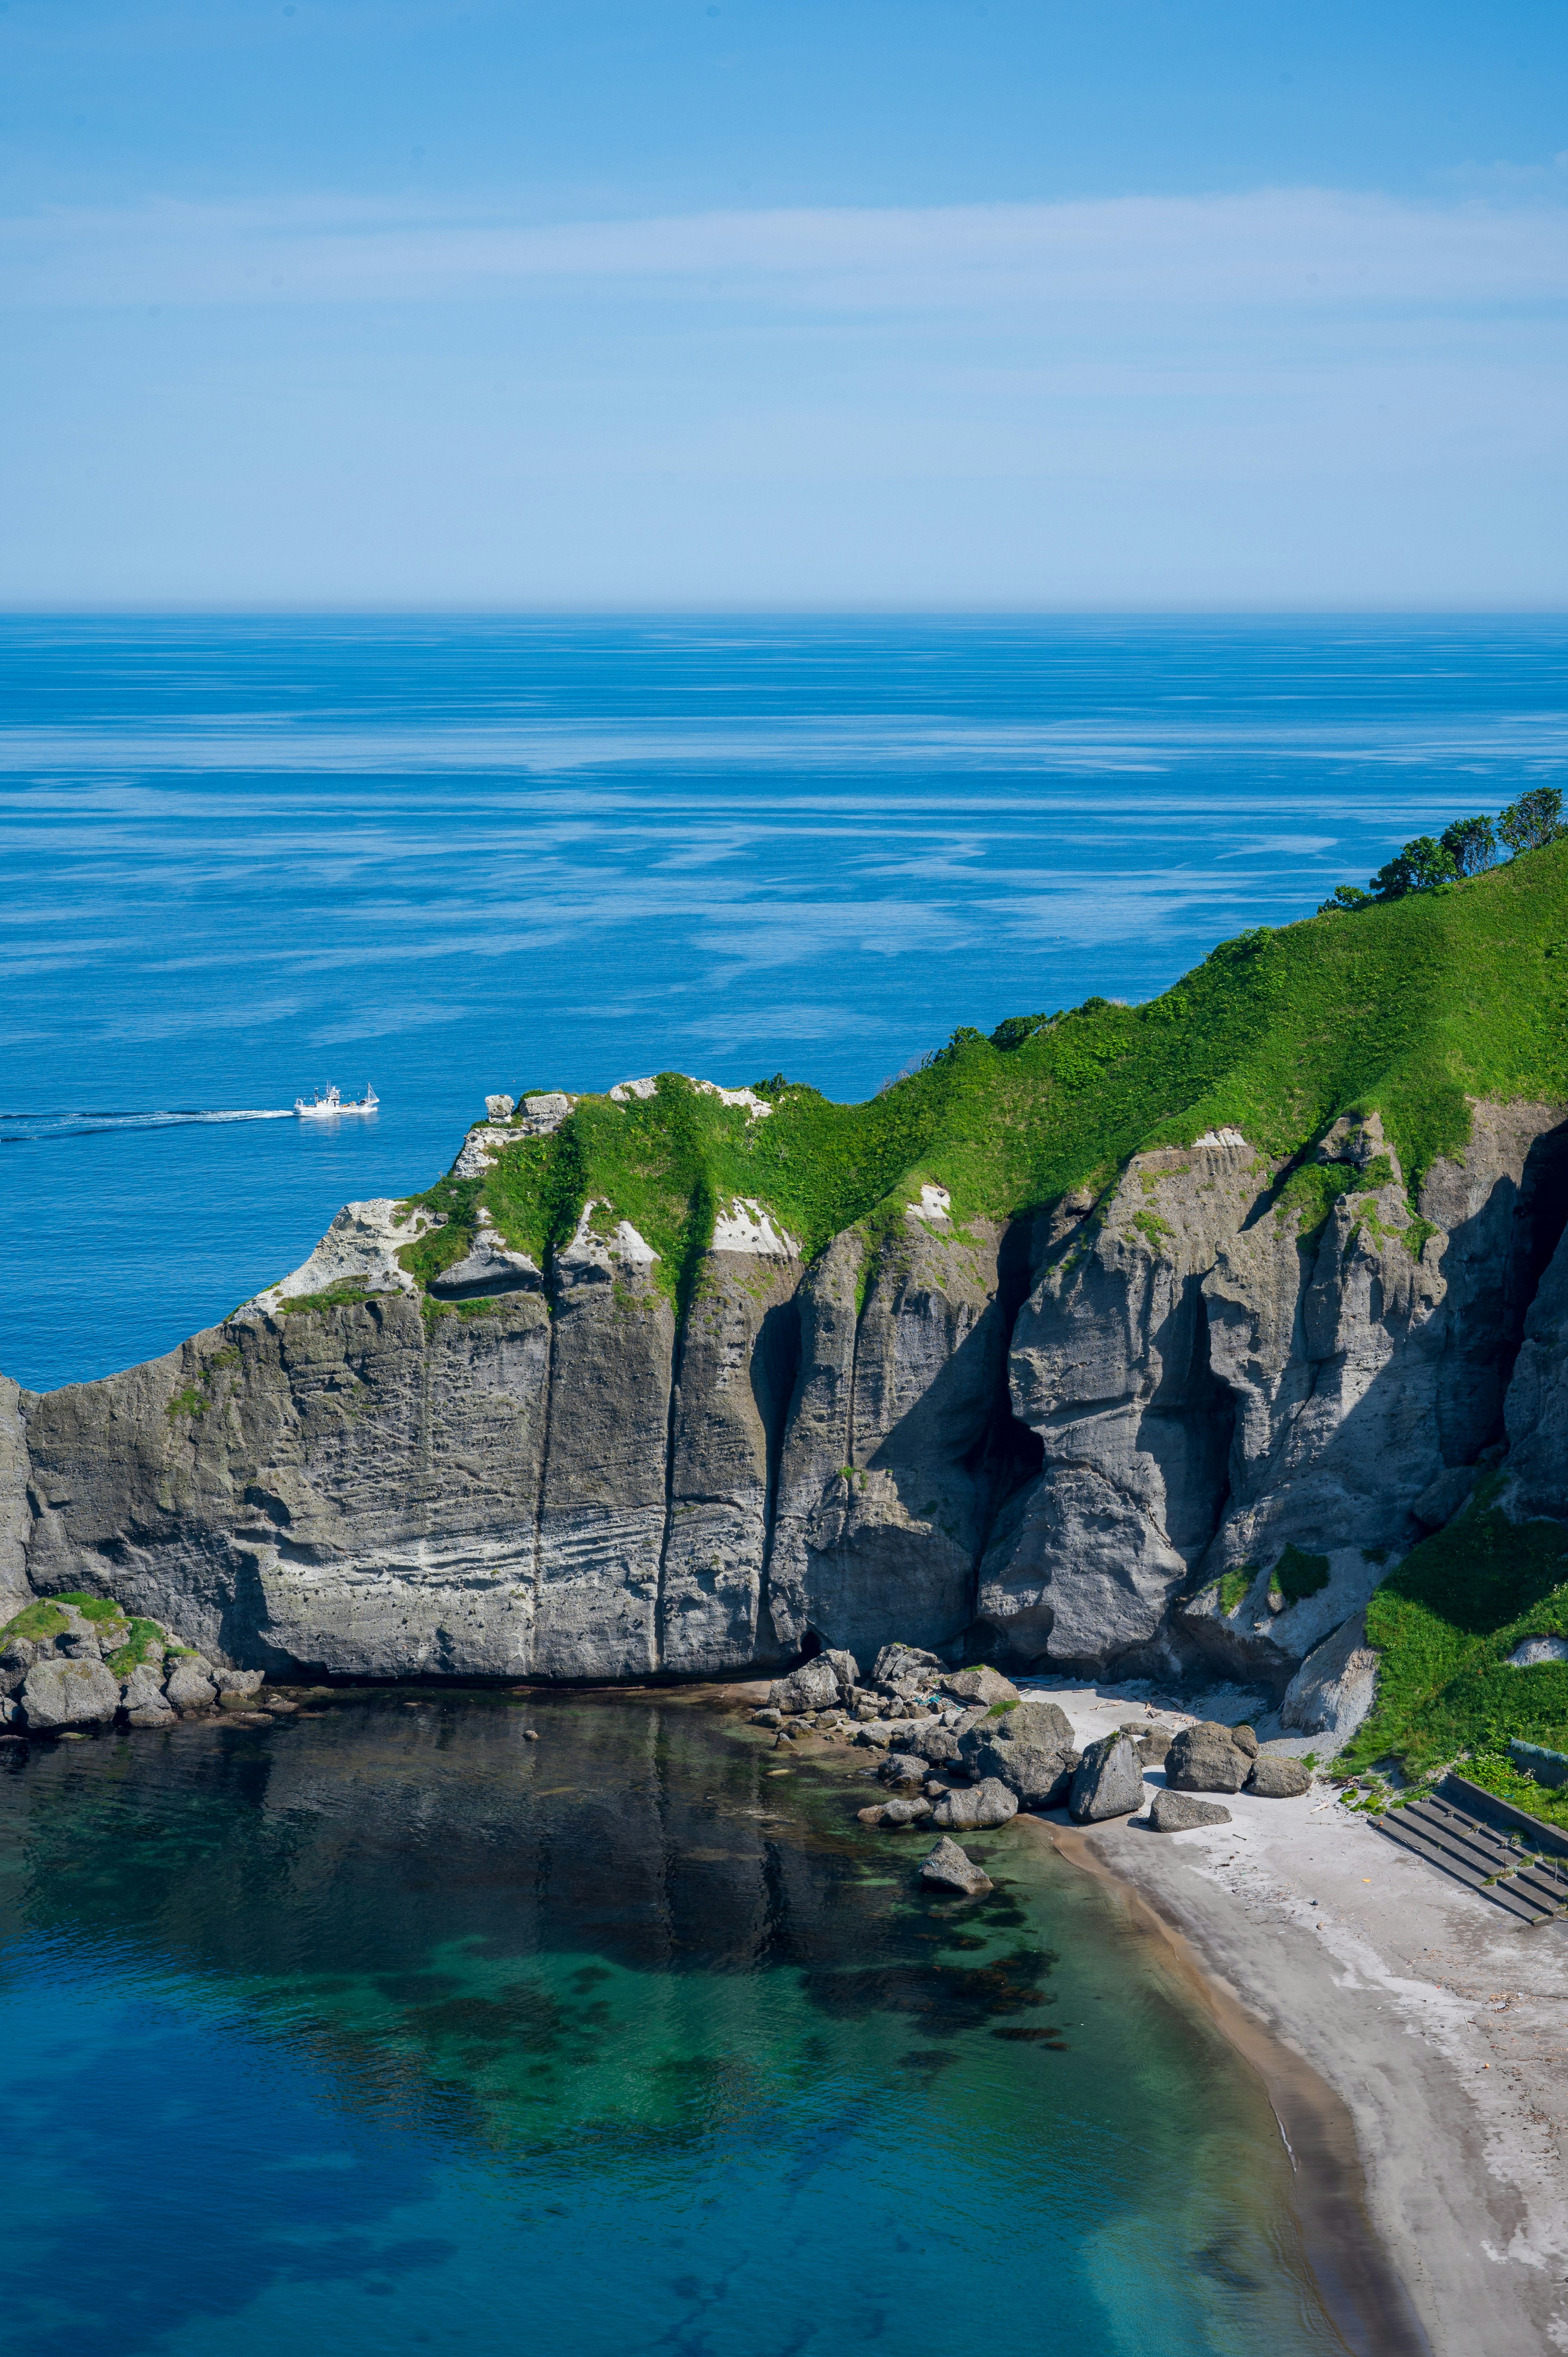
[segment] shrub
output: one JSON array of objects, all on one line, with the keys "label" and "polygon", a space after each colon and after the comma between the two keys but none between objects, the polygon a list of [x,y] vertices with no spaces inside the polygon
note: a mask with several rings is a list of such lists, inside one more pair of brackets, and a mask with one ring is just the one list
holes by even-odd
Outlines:
[{"label": "shrub", "polygon": [[1563,791],[1553,787],[1540,787],[1526,793],[1501,813],[1497,831],[1514,856],[1540,848],[1566,832],[1562,821]]}]

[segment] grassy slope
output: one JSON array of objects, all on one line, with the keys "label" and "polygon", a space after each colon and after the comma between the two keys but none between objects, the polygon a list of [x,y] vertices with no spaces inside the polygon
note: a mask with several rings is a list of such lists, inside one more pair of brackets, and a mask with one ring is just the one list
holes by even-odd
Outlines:
[{"label": "grassy slope", "polygon": [[629,1220],[660,1253],[659,1279],[679,1297],[707,1243],[721,1197],[760,1197],[811,1256],[839,1231],[891,1217],[926,1178],[950,1189],[956,1220],[1004,1216],[1047,1202],[1078,1184],[1103,1185],[1133,1151],[1231,1124],[1276,1160],[1305,1148],[1338,1114],[1379,1110],[1412,1181],[1467,1134],[1466,1096],[1568,1098],[1568,841],[1448,891],[1239,937],[1160,997],[1136,1008],[1089,1002],[1005,1053],[982,1040],[958,1047],[864,1105],[836,1105],[806,1086],[782,1089],[770,1119],[753,1120],[665,1074],[653,1100],[619,1104],[588,1096],[551,1139],[520,1142],[479,1181],[442,1180],[420,1200],[448,1214],[450,1225],[406,1254],[424,1277],[465,1252],[480,1200],[509,1241],[540,1257],[567,1236],[590,1195]]},{"label": "grassy slope", "polygon": [[1462,1516],[1416,1546],[1374,1595],[1368,1610],[1368,1635],[1382,1654],[1376,1708],[1341,1760],[1352,1769],[1394,1756],[1412,1772],[1429,1770],[1465,1750],[1495,1750],[1514,1735],[1553,1749],[1568,1749],[1568,1663],[1544,1663],[1524,1670],[1509,1667],[1506,1658],[1526,1635],[1568,1636],[1568,1528],[1549,1521],[1512,1524],[1480,1492]]}]

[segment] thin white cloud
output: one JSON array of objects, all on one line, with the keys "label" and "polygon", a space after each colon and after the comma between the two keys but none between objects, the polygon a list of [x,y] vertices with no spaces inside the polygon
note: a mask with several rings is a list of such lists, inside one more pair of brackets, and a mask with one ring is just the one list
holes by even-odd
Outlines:
[{"label": "thin white cloud", "polygon": [[330,199],[204,207],[166,200],[130,210],[48,208],[0,222],[0,300],[27,306],[397,301],[515,296],[520,289],[628,288],[864,312],[970,308],[1000,303],[1323,306],[1553,301],[1568,292],[1568,207],[1552,200],[1509,204],[1478,199],[1429,207],[1335,189],[1274,188],[1204,198],[1142,197],[1053,204],[736,211],[643,220],[537,224]]}]

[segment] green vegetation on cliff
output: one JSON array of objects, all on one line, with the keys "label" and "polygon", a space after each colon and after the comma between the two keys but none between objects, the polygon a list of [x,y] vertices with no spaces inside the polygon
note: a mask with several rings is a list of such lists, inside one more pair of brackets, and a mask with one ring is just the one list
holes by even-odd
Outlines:
[{"label": "green vegetation on cliff", "polygon": [[[1101,1188],[1133,1152],[1232,1125],[1276,1164],[1303,1152],[1341,1114],[1379,1112],[1412,1188],[1436,1156],[1461,1146],[1468,1132],[1467,1097],[1568,1100],[1568,842],[1557,842],[1455,885],[1229,941],[1160,997],[1135,1007],[1096,999],[1060,1016],[1009,1018],[988,1038],[966,1028],[919,1070],[859,1106],[832,1103],[809,1086],[763,1082],[773,1114],[755,1118],[669,1073],[648,1101],[585,1096],[555,1134],[504,1147],[495,1168],[472,1180],[443,1179],[420,1200],[449,1222],[404,1252],[410,1269],[426,1280],[467,1251],[480,1202],[509,1243],[540,1260],[569,1238],[586,1201],[606,1233],[625,1217],[660,1254],[659,1281],[679,1297],[707,1246],[718,1206],[734,1196],[759,1199],[811,1257],[842,1230],[897,1221],[924,1181],[950,1189],[954,1221],[1008,1217],[1083,1186]],[[1326,1189],[1304,1179],[1303,1226],[1326,1215]]]},{"label": "green vegetation on cliff", "polygon": [[1513,1736],[1553,1749],[1568,1748],[1568,1662],[1514,1668],[1507,1658],[1527,1636],[1568,1636],[1568,1529],[1552,1521],[1511,1522],[1491,1504],[1497,1482],[1485,1483],[1462,1515],[1416,1546],[1375,1593],[1367,1609],[1368,1640],[1381,1654],[1375,1708],[1340,1760],[1350,1770],[1392,1756],[1413,1774],[1444,1765],[1463,1751],[1494,1751]]}]

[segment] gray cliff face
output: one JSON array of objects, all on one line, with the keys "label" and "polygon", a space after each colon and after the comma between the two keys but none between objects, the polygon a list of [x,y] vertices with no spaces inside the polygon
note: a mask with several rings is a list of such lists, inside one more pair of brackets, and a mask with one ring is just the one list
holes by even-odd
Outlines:
[{"label": "gray cliff face", "polygon": [[[82,1587],[177,1628],[216,1663],[338,1673],[621,1680],[779,1668],[820,1645],[869,1660],[887,1639],[1031,1667],[1246,1676],[1282,1695],[1309,1653],[1340,1674],[1324,1647],[1430,1522],[1454,1510],[1483,1450],[1507,1441],[1514,1510],[1568,1515],[1567,1129],[1554,1107],[1478,1105],[1465,1156],[1431,1170],[1413,1227],[1401,1175],[1374,1119],[1335,1124],[1305,1174],[1281,1173],[1233,1131],[1136,1157],[1097,1205],[1087,1194],[1010,1229],[955,1224],[935,1188],[890,1232],[843,1233],[808,1267],[757,1206],[722,1220],[679,1320],[651,1250],[628,1223],[591,1205],[547,1270],[485,1238],[425,1303],[395,1261],[394,1205],[350,1206],[304,1270],[164,1360],[40,1397],[0,1382],[0,1599]],[[361,1270],[376,1290],[359,1305],[311,1307],[311,1286]]]}]

